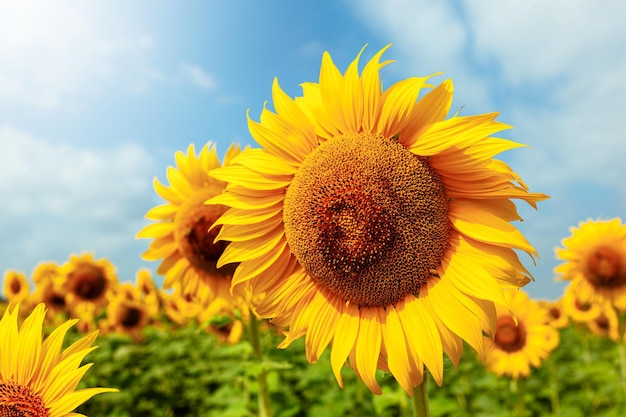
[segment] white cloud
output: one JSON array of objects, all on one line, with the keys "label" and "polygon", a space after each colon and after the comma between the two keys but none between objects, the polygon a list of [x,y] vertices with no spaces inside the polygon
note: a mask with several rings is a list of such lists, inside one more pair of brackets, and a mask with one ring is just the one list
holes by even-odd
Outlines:
[{"label": "white cloud", "polygon": [[54,260],[63,263],[72,252],[91,251],[98,257],[107,257],[127,271],[132,271],[141,265],[140,254],[146,246],[135,240],[134,236],[144,223],[144,214],[155,202],[152,181],[155,162],[145,149],[137,145],[127,144],[111,149],[100,150],[54,143],[9,126],[0,126],[0,147],[4,161],[0,166],[0,227],[3,233],[0,239],[1,269],[17,269],[28,273],[40,261]]},{"label": "white cloud", "polygon": [[180,68],[183,74],[191,80],[193,84],[200,88],[204,90],[211,91],[216,88],[216,82],[213,76],[200,67],[194,64],[187,63],[183,63]]},{"label": "white cloud", "polygon": [[[0,97],[39,107],[50,108],[58,107],[73,95],[101,85],[102,80],[118,77],[126,84],[146,82],[140,69],[147,66],[143,61],[153,46],[154,40],[146,33],[136,32],[135,28],[127,29],[118,24],[113,8],[106,9],[101,3],[58,1],[53,3],[42,0],[27,1],[0,1]],[[109,31],[110,26],[115,24],[117,31]]]}]

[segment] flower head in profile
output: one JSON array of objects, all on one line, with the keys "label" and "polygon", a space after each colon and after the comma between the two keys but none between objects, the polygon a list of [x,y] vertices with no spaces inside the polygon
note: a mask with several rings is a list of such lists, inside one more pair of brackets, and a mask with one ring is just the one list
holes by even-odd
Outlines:
[{"label": "flower head in profile", "polygon": [[515,248],[533,255],[537,252],[510,222],[520,219],[512,199],[522,199],[533,206],[546,195],[530,193],[517,174],[493,156],[522,145],[490,135],[510,127],[497,121],[495,113],[447,118],[453,97],[453,83],[448,79],[424,95],[430,77],[412,77],[393,84],[383,91],[379,71],[390,62],[380,60],[387,47],[375,54],[359,73],[359,55],[342,75],[327,52],[323,56],[318,83],[303,83],[303,96],[292,99],[274,82],[272,90],[274,112],[264,107],[258,123],[249,118],[249,130],[261,149],[246,149],[227,166],[212,171],[211,176],[229,183],[224,193],[208,201],[231,207],[216,223],[223,226],[217,238],[230,242],[218,264],[239,263],[233,278],[233,287],[249,289],[258,313],[289,329],[283,347],[304,335],[308,361],[315,362],[330,343],[331,366],[338,381],[342,386],[341,369],[346,360],[373,393],[382,392],[375,376],[377,369],[389,370],[407,392],[422,382],[425,366],[440,385],[443,378],[443,351],[457,364],[464,341],[483,353],[482,328],[496,329],[495,304],[505,304],[502,287],[520,287],[531,279],[517,258]]},{"label": "flower head in profile", "polygon": [[602,301],[608,301],[621,311],[626,311],[626,227],[618,217],[610,220],[590,220],[580,223],[578,228],[571,228],[571,235],[562,241],[563,248],[556,248],[556,257],[564,262],[554,269],[560,279],[571,281],[570,286],[581,301],[593,304]]},{"label": "flower head in profile", "polygon": [[59,326],[42,342],[42,326],[46,314],[44,305],[39,303],[19,328],[18,323],[19,306],[6,310],[0,322],[0,416],[58,417],[67,416],[81,416],[71,411],[97,394],[118,391],[110,388],[89,388],[77,390],[75,388],[92,364],[80,365],[84,357],[94,349],[92,345],[97,335],[95,332],[83,337],[62,351],[63,340],[69,328],[73,326],[77,320],[70,320]]},{"label": "flower head in profile", "polygon": [[494,338],[486,338],[485,342],[487,350],[485,364],[489,370],[500,376],[506,375],[513,378],[528,377],[532,367],[539,368],[541,364],[559,344],[559,334],[556,328],[549,324],[549,313],[537,302],[530,299],[527,294],[520,290],[510,290],[505,292],[509,308],[497,306],[497,326]]},{"label": "flower head in profile", "polygon": [[[209,176],[207,172],[221,165],[216,153],[216,149],[211,143],[207,143],[196,156],[194,145],[189,145],[186,154],[180,151],[175,154],[177,168],[169,167],[167,171],[169,186],[165,186],[155,179],[154,184],[155,192],[168,203],[153,208],[147,212],[146,217],[153,221],[138,233],[136,237],[153,239],[143,255],[144,259],[153,261],[161,260],[157,273],[165,276],[164,288],[180,287],[184,293],[194,293],[205,290],[199,287],[209,288],[213,298],[230,297],[231,279],[235,265],[217,266],[217,261],[227,244],[226,242],[214,242],[218,229],[208,232],[215,220],[225,212],[228,207],[220,205],[206,205],[204,201],[221,193],[226,184]],[[225,154],[224,165],[228,164],[240,151],[238,146],[232,145]]]}]

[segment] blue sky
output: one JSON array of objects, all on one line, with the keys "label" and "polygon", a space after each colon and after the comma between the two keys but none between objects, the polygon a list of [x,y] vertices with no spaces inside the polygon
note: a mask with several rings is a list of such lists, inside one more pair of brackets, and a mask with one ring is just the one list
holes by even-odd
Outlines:
[{"label": "blue sky", "polygon": [[626,123],[626,28],[623,24],[626,3],[618,1],[466,1],[443,2],[406,0],[374,1],[261,2],[67,1],[6,1],[0,4],[0,272],[11,268],[29,274],[40,261],[65,262],[71,254],[88,251],[115,263],[120,280],[133,280],[137,268],[158,266],[140,259],[149,241],[133,239],[150,207],[161,203],[151,188],[154,176],[165,182],[166,166],[174,164],[174,153],[194,143],[199,147],[212,139],[221,155],[231,143],[252,144],[246,126],[246,109],[256,121],[265,100],[271,102],[271,82],[276,76],[284,90],[292,96],[300,93],[299,83],[317,80],[322,52],[328,50],[342,71],[366,43],[365,59],[390,42],[394,44],[385,57],[397,61],[384,70],[386,85],[405,77],[443,72],[435,81],[451,78],[455,84],[454,110],[462,107],[462,114],[500,111],[500,120],[516,127],[502,136],[530,145],[503,155],[532,189],[552,196],[535,211],[519,204],[525,221],[518,225],[541,255],[536,265],[522,258],[537,280],[525,288],[535,298],[558,298],[565,284],[554,282],[555,248],[570,233],[569,228],[587,219],[624,217],[626,206]]}]

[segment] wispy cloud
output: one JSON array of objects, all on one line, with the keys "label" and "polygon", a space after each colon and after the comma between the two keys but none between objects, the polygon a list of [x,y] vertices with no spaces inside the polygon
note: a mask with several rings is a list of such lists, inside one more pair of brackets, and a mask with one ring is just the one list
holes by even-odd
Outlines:
[{"label": "wispy cloud", "polygon": [[92,251],[98,256],[110,257],[114,264],[124,265],[126,271],[132,271],[141,264],[140,255],[143,245],[134,239],[135,233],[141,228],[145,212],[154,204],[155,198],[151,183],[155,162],[147,151],[139,145],[129,144],[110,149],[93,149],[54,143],[45,139],[32,136],[28,132],[9,126],[0,126],[0,146],[4,160],[0,167],[0,227],[4,236],[0,243],[0,251],[3,255],[0,270],[11,268],[29,272],[39,261],[54,260],[61,262],[68,258],[71,252]]},{"label": "wispy cloud", "polygon": [[189,63],[183,63],[180,68],[183,74],[190,79],[193,84],[202,89],[208,91],[213,91],[216,87],[216,82],[213,76],[197,65]]}]

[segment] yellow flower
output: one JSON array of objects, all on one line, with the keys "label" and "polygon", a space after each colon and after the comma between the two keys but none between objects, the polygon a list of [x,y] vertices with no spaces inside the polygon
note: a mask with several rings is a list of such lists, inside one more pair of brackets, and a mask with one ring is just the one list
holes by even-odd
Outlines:
[{"label": "yellow flower", "polygon": [[0,416],[22,416],[45,417],[79,416],[70,412],[96,394],[118,391],[110,388],[91,388],[75,390],[76,386],[92,364],[80,366],[81,360],[94,349],[92,345],[97,335],[96,332],[87,335],[61,352],[64,337],[68,330],[78,320],[70,320],[59,326],[42,342],[42,325],[46,314],[44,305],[40,303],[18,329],[18,307],[6,311],[0,321]]},{"label": "yellow flower", "polygon": [[86,320],[93,319],[104,307],[118,282],[114,265],[106,258],[95,260],[93,254],[89,253],[78,255],[71,255],[70,260],[60,268],[63,281],[62,287],[68,307],[74,315]]},{"label": "yellow flower", "polygon": [[[64,292],[62,288],[63,278],[61,271],[61,267],[55,262],[46,262],[38,265],[33,272],[33,280],[36,286],[35,292],[33,296],[36,303],[42,302],[46,305],[47,311],[47,317],[51,319],[64,321],[68,317],[64,317],[67,312],[67,306]],[[59,322],[54,324],[61,324]]]},{"label": "yellow flower", "polygon": [[599,336],[606,337],[616,342],[620,341],[619,326],[619,320],[618,315],[614,307],[607,303],[602,307],[598,316],[592,320],[585,322],[592,333]]},{"label": "yellow flower", "polygon": [[127,282],[119,285],[106,309],[106,319],[102,325],[107,330],[113,332],[130,335],[136,341],[143,340],[142,331],[149,322],[151,315],[150,306],[146,305],[142,297],[140,289]]},{"label": "yellow flower", "polygon": [[489,370],[500,376],[507,375],[513,378],[526,377],[530,375],[531,366],[538,368],[541,364],[557,346],[559,341],[558,331],[547,323],[549,319],[547,311],[531,299],[522,290],[510,290],[504,292],[509,304],[509,309],[497,305],[497,326],[494,339],[484,338],[487,350],[485,364]]},{"label": "yellow flower", "polygon": [[571,280],[570,285],[583,302],[595,303],[604,300],[611,302],[615,307],[622,311],[626,311],[626,227],[619,218],[609,220],[590,220],[580,223],[579,228],[571,228],[571,236],[562,240],[563,248],[556,248],[556,257],[565,262],[555,268],[559,278],[565,280]]},{"label": "yellow flower", "polygon": [[[157,273],[165,276],[164,287],[168,289],[180,285],[184,293],[196,293],[203,286],[209,288],[213,293],[213,298],[230,297],[230,287],[234,264],[218,268],[216,262],[226,246],[225,242],[213,242],[218,229],[208,232],[213,223],[228,208],[220,205],[204,205],[206,200],[222,192],[226,184],[207,175],[209,171],[220,166],[215,147],[209,143],[202,148],[196,157],[193,143],[189,145],[186,155],[180,151],[176,153],[177,168],[169,167],[167,173],[169,188],[155,179],[154,184],[155,191],[168,203],[153,208],[147,212],[146,217],[154,222],[146,226],[137,234],[137,238],[152,238],[149,248],[143,255],[144,259],[152,261],[161,260]],[[224,165],[229,164],[232,158],[240,152],[239,146],[232,145],[225,154]]]},{"label": "yellow flower", "polygon": [[570,284],[565,290],[562,300],[564,312],[569,316],[572,321],[580,323],[586,323],[597,318],[599,316],[604,305],[607,301],[593,303],[589,301],[584,301]]},{"label": "yellow flower", "polygon": [[341,369],[346,360],[374,393],[382,392],[375,378],[376,368],[388,369],[408,393],[422,382],[425,365],[439,385],[443,379],[443,351],[455,362],[459,361],[463,340],[482,353],[482,327],[496,329],[494,304],[504,304],[501,286],[520,287],[530,280],[513,249],[535,254],[535,250],[510,222],[520,218],[511,199],[517,197],[533,205],[547,196],[530,193],[512,169],[492,156],[522,145],[489,135],[509,127],[496,121],[496,114],[447,117],[454,92],[450,79],[417,100],[429,77],[405,79],[382,91],[379,71],[389,61],[380,62],[385,47],[369,61],[359,76],[359,56],[342,75],[326,52],[323,56],[319,83],[303,83],[303,96],[291,100],[274,81],[273,92],[274,113],[264,107],[258,123],[249,119],[249,130],[262,149],[246,149],[227,166],[211,171],[213,177],[230,183],[223,194],[208,201],[231,207],[215,224],[223,226],[217,238],[231,242],[217,264],[240,263],[233,277],[233,287],[250,290],[258,313],[290,328],[282,347],[305,335],[307,360],[315,362],[328,344],[332,344],[331,364],[338,382],[342,386]]},{"label": "yellow flower", "polygon": [[30,295],[30,286],[25,274],[17,271],[10,270],[4,273],[4,295],[9,303],[19,303],[25,299]]},{"label": "yellow flower", "polygon": [[563,299],[559,299],[555,301],[541,300],[538,301],[539,305],[548,311],[549,317],[549,324],[558,329],[565,328],[569,323],[569,317],[563,307]]}]

